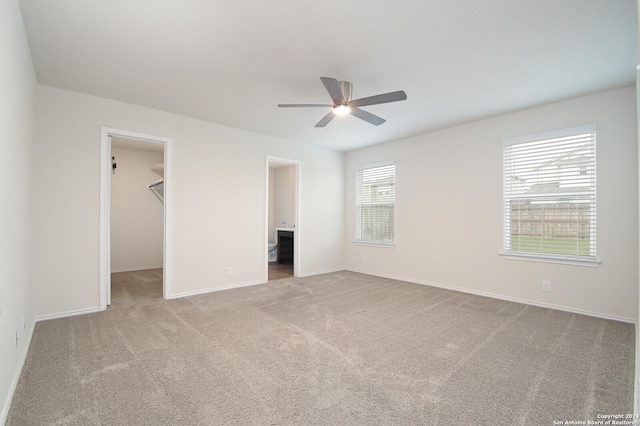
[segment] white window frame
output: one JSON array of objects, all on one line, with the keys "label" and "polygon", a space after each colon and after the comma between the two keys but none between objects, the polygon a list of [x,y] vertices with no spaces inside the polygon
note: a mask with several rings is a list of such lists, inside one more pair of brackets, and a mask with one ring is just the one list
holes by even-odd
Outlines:
[{"label": "white window frame", "polygon": [[[395,186],[396,178],[395,161],[384,161],[386,162],[381,162],[363,165],[356,167],[356,193],[355,206],[356,210],[355,225],[355,238],[354,243],[360,245],[371,245],[378,246],[395,247]],[[385,204],[393,206],[393,213],[394,217],[393,222],[393,233],[392,240],[384,240],[364,239],[361,233],[361,211],[360,206],[363,205],[362,196],[362,189],[360,185],[361,175],[365,170],[367,170],[379,168],[393,166],[393,201],[379,202],[375,204]]]},{"label": "white window frame", "polygon": [[[597,232],[596,225],[597,199],[596,195],[597,163],[596,149],[597,145],[596,124],[586,125],[508,139],[502,142],[503,148],[503,251],[499,254],[506,259],[513,259],[596,267],[600,262],[596,257]],[[530,194],[518,194],[511,183],[513,178],[509,170],[513,165],[509,161],[509,151],[512,146],[536,142],[551,141],[555,139],[568,137],[581,134],[593,134],[593,161],[591,165],[593,171],[592,190],[587,192],[583,191],[574,191],[568,190],[561,193],[554,193],[534,192]],[[512,240],[510,203],[515,200],[532,201],[540,200],[567,199],[575,202],[584,197],[590,198],[590,249],[589,255],[551,253],[531,251],[516,251],[510,245]]]}]

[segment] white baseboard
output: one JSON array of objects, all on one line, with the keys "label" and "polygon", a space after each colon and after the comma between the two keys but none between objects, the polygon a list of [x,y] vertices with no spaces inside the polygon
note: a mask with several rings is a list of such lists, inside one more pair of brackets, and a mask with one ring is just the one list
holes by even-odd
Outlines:
[{"label": "white baseboard", "polygon": [[244,283],[229,285],[225,286],[192,291],[173,294],[166,297],[167,300],[176,299],[191,296],[210,293],[220,291],[251,286],[257,285],[266,284],[266,282],[261,280],[262,281],[256,281]]},{"label": "white baseboard", "polygon": [[145,266],[137,267],[121,268],[111,269],[111,273],[130,272],[135,271],[139,271],[155,269],[162,269],[164,265],[159,265],[161,266]]},{"label": "white baseboard", "polygon": [[381,274],[376,274],[369,271],[363,271],[355,269],[348,269],[349,271],[359,273],[407,282],[423,285],[441,288],[470,294],[502,300],[523,304],[579,314],[605,319],[635,324],[635,320],[631,318],[622,317],[594,312],[562,306],[544,303],[491,293],[479,291],[438,283],[410,278]]},{"label": "white baseboard", "polygon": [[325,274],[332,273],[340,272],[345,270],[341,268],[339,269],[334,269],[321,271],[317,271],[308,273],[300,274],[297,277],[301,278],[308,277]]},{"label": "white baseboard", "polygon": [[94,308],[90,308],[82,309],[74,311],[69,311],[60,313],[38,316],[36,318],[36,322],[44,321],[47,320],[63,318],[73,316],[94,313],[104,311],[99,307]]},{"label": "white baseboard", "polygon": [[6,399],[3,402],[2,408],[0,412],[0,425],[4,425],[7,420],[11,404],[20,376],[25,364],[29,349],[35,327],[35,321],[29,329],[22,349],[22,353],[9,388]]},{"label": "white baseboard", "polygon": [[[230,285],[193,291],[174,294],[166,297],[167,300],[174,299],[202,294],[205,294],[220,291],[251,286],[258,285],[267,284],[268,281],[259,280],[255,281]],[[345,270],[343,269],[331,269],[333,270],[320,271],[298,275],[300,278],[337,272]]]}]

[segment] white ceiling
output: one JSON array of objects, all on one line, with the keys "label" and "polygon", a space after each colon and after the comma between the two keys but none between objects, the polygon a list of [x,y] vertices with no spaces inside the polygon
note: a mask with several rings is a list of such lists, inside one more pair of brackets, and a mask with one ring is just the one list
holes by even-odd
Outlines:
[{"label": "white ceiling", "polygon": [[[75,0],[21,0],[21,8],[39,83],[158,109],[266,134],[344,151],[520,109],[634,83],[638,34],[636,0],[338,0],[311,1],[289,0],[252,1],[244,0],[121,0],[99,1]],[[335,118],[325,129],[313,127],[328,111],[322,108],[278,109],[277,103],[332,103],[319,79],[322,75],[352,82],[354,99],[403,89],[409,97],[406,101],[362,108],[388,120],[378,128],[351,116]]]}]

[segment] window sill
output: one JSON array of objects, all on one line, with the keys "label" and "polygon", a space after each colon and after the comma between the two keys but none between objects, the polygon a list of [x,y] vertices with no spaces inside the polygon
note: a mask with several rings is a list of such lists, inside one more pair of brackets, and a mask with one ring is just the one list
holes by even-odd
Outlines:
[{"label": "window sill", "polygon": [[353,243],[356,245],[371,246],[377,246],[391,248],[395,248],[396,245],[395,242],[384,242],[368,241],[364,241],[356,240]]},{"label": "window sill", "polygon": [[595,268],[602,262],[595,259],[581,259],[566,257],[567,258],[556,256],[546,256],[541,254],[523,253],[503,253],[505,252],[499,254],[503,259],[536,262],[559,264],[565,265],[591,267]]}]

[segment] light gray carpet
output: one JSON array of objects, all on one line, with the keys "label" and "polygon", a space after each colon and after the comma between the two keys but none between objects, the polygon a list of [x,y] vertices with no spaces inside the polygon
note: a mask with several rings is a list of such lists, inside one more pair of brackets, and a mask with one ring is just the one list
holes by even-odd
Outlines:
[{"label": "light gray carpet", "polygon": [[552,425],[554,420],[597,420],[597,415],[633,412],[634,325],[626,324],[348,272],[281,280],[262,285],[167,301],[160,299],[158,271],[131,276],[114,277],[114,304],[105,312],[37,323],[25,366],[7,419],[10,426],[41,425]]}]

